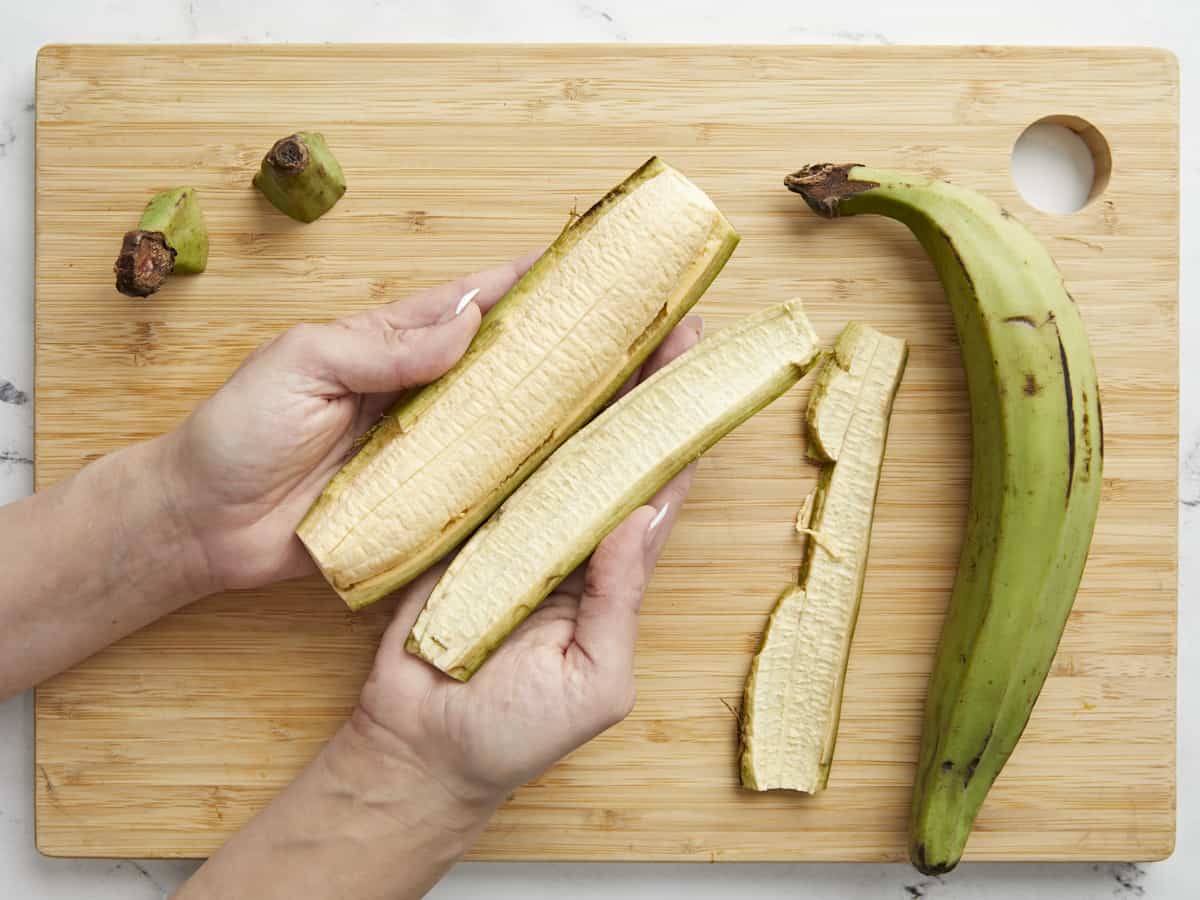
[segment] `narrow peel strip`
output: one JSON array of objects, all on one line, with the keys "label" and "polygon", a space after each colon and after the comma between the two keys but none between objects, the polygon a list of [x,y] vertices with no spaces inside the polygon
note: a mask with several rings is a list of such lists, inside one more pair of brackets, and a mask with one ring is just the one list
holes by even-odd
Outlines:
[{"label": "narrow peel strip", "polygon": [[758,790],[782,788],[814,793],[825,788],[834,747],[848,653],[856,619],[868,553],[875,499],[885,446],[893,398],[905,366],[905,343],[853,322],[842,332],[836,351],[821,370],[808,409],[809,437],[826,463],[813,498],[806,498],[796,529],[810,536],[800,585],[784,591],[773,610],[746,684],[742,722],[741,778],[744,786]]}]

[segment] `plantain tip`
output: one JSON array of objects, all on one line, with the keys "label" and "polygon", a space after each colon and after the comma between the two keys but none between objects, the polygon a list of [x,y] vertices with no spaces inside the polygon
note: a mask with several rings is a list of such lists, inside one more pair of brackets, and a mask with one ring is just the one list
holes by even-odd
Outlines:
[{"label": "plantain tip", "polygon": [[808,165],[784,177],[784,184],[790,190],[800,195],[814,212],[826,218],[838,217],[840,204],[846,197],[878,187],[878,182],[852,179],[849,174],[861,164],[842,164],[822,163]]},{"label": "plantain tip", "polygon": [[130,297],[146,297],[158,291],[175,267],[176,252],[168,243],[163,232],[134,229],[124,235],[120,252],[114,266],[117,290]]},{"label": "plantain tip", "polygon": [[951,862],[930,862],[926,847],[922,841],[913,846],[910,859],[914,867],[923,875],[934,877],[944,875],[955,868],[957,861]]},{"label": "plantain tip", "polygon": [[310,160],[310,154],[307,144],[299,133],[295,133],[275,142],[267,154],[265,160],[266,164],[281,176],[295,176],[306,170]]}]

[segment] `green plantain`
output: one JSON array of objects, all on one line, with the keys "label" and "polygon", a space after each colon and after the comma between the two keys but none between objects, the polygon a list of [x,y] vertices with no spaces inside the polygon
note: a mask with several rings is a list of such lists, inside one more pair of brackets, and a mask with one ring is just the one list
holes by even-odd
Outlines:
[{"label": "green plantain", "polygon": [[972,476],[966,532],[949,609],[931,678],[912,811],[909,854],[914,865],[927,875],[945,872],[956,866],[983,800],[1022,734],[1047,675],[1081,579],[1100,499],[1103,434],[1096,370],[1079,311],[1051,257],[1037,239],[1010,214],[976,192],[936,180],[864,167],[827,165],[807,166],[784,181],[823,217],[874,213],[905,223],[931,257],[952,308],[966,374],[973,437]]}]

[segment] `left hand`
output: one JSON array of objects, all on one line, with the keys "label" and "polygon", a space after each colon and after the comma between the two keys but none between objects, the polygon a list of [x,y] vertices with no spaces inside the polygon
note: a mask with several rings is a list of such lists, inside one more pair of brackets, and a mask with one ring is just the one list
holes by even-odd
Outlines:
[{"label": "left hand", "polygon": [[[316,571],[294,531],[301,518],[351,450],[356,440],[393,404],[402,390],[435,380],[459,360],[478,329],[483,314],[501,298],[537,257],[533,255],[327,324],[300,324],[255,350],[216,393],[199,405],[180,427],[163,438],[163,445],[176,515],[185,522],[206,563],[208,590],[251,587]],[[476,295],[456,314],[459,303],[472,290]]]}]

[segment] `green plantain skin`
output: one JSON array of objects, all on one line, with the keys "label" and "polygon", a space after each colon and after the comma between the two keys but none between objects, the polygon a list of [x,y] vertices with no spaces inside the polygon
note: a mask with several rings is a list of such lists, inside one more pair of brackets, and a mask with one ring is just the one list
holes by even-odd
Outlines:
[{"label": "green plantain skin", "polygon": [[193,274],[205,271],[209,252],[209,240],[206,226],[194,188],[184,187],[158,193],[153,197],[146,207],[138,227],[143,230],[163,233],[170,248],[175,251],[174,272]]},{"label": "green plantain skin", "polygon": [[342,168],[327,145],[323,134],[315,132],[298,132],[277,141],[263,159],[259,172],[253,177],[253,183],[277,209],[295,220],[307,223],[313,222],[331,209],[346,192],[346,181]]},{"label": "green plantain skin", "polygon": [[859,166],[807,166],[784,181],[823,217],[876,213],[905,223],[929,254],[951,304],[965,368],[972,423],[972,478],[966,532],[948,613],[930,681],[919,764],[914,787],[910,839],[910,860],[925,874],[940,874],[957,865],[982,802],[1025,728],[1056,651],[1082,575],[1097,514],[1102,481],[1103,434],[1097,375],[1080,314],[1051,257],[1033,234],[1007,212],[974,191],[918,176]]}]

